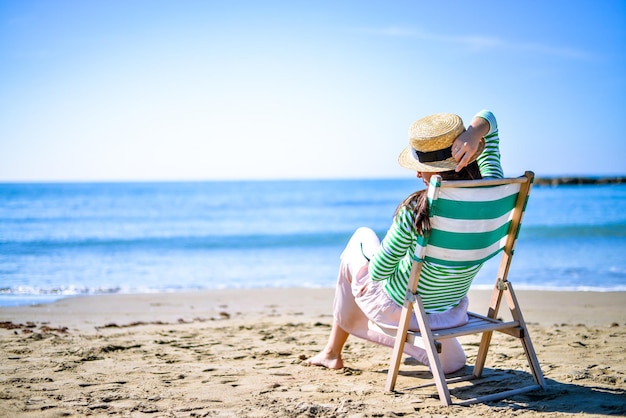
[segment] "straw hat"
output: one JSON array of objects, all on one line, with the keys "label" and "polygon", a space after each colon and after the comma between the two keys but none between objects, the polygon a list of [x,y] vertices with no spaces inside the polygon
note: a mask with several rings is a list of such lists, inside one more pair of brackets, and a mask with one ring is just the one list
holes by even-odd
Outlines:
[{"label": "straw hat", "polygon": [[[428,172],[441,172],[454,170],[458,163],[452,156],[451,147],[457,137],[465,131],[462,119],[458,115],[447,113],[439,113],[424,117],[414,122],[409,129],[409,146],[402,151],[398,159],[400,165],[413,171]],[[484,140],[481,140],[478,150],[470,160],[471,163],[481,154],[485,146]]]}]

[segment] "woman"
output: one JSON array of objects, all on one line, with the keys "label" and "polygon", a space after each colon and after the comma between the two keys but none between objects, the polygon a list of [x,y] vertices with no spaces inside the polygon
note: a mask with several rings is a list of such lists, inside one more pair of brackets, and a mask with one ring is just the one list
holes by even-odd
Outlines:
[{"label": "woman", "polygon": [[[334,321],[327,345],[320,353],[304,362],[337,370],[343,367],[342,350],[349,334],[391,347],[395,339],[368,329],[368,321],[394,326],[398,324],[406,291],[417,234],[423,234],[429,230],[428,208],[425,190],[421,190],[407,197],[397,208],[391,227],[381,243],[372,229],[359,227],[342,253],[334,304]],[[500,160],[497,120],[489,110],[482,110],[476,114],[466,131],[460,117],[450,114],[431,115],[414,122],[409,130],[409,145],[399,156],[400,165],[414,171],[427,185],[432,174],[439,173],[443,179],[471,179],[485,177],[503,178]],[[467,322],[468,290],[481,265],[465,268],[448,268],[424,262],[418,287],[432,330],[462,325]],[[442,340],[441,362],[445,373],[450,373],[464,367],[466,358],[463,349],[456,339]],[[427,366],[428,359],[424,349],[406,343],[404,352]],[[409,329],[418,330],[417,319],[413,316]]]}]

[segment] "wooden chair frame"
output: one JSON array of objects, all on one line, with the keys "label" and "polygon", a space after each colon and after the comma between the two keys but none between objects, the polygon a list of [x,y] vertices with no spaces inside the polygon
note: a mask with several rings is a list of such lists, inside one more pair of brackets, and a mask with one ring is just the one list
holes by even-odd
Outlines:
[{"label": "wooden chair frame", "polygon": [[[440,178],[432,181],[430,188],[495,186],[511,183],[520,183],[520,189],[513,213],[511,224],[502,254],[496,281],[494,286],[489,308],[486,316],[468,312],[470,320],[466,325],[454,328],[433,331],[430,328],[421,298],[416,292],[423,262],[413,261],[409,284],[399,324],[385,388],[386,391],[393,391],[396,383],[405,343],[420,336],[427,352],[433,377],[442,405],[453,405],[448,384],[480,378],[483,372],[493,332],[497,331],[519,338],[522,344],[535,384],[520,388],[474,398],[455,403],[462,405],[502,399],[521,393],[539,389],[546,389],[546,384],[537,358],[516,296],[512,285],[507,278],[524,211],[535,174],[527,171],[522,177],[510,179],[494,179],[467,181],[442,182]],[[447,380],[443,372],[437,349],[439,340],[477,333],[482,333],[482,337],[472,374]],[[512,316],[512,320],[505,322],[497,318],[503,296],[505,298]],[[408,329],[413,309],[415,310],[420,332],[412,332]],[[438,191],[428,190],[436,195]]]}]

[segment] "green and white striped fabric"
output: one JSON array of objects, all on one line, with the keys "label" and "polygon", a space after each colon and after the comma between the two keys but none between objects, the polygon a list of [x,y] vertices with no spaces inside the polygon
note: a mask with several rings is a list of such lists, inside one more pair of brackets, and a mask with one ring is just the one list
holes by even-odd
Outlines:
[{"label": "green and white striped fabric", "polygon": [[413,258],[417,261],[425,261],[443,266],[467,266],[481,264],[500,252],[505,246],[513,212],[520,189],[520,183],[511,183],[503,185],[461,188],[441,188],[433,175],[434,186],[429,188],[429,198],[432,229],[429,236],[419,236]]}]

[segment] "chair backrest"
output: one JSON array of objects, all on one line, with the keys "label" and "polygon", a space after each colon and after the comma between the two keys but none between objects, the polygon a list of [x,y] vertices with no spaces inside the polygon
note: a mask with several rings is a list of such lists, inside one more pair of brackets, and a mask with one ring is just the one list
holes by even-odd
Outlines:
[{"label": "chair backrest", "polygon": [[431,233],[420,237],[413,257],[415,261],[426,261],[449,266],[459,266],[474,265],[485,262],[503,250],[512,255],[534,176],[533,172],[526,172],[524,176],[513,178],[466,181],[444,181],[437,175],[431,177],[428,193],[431,227]]}]

